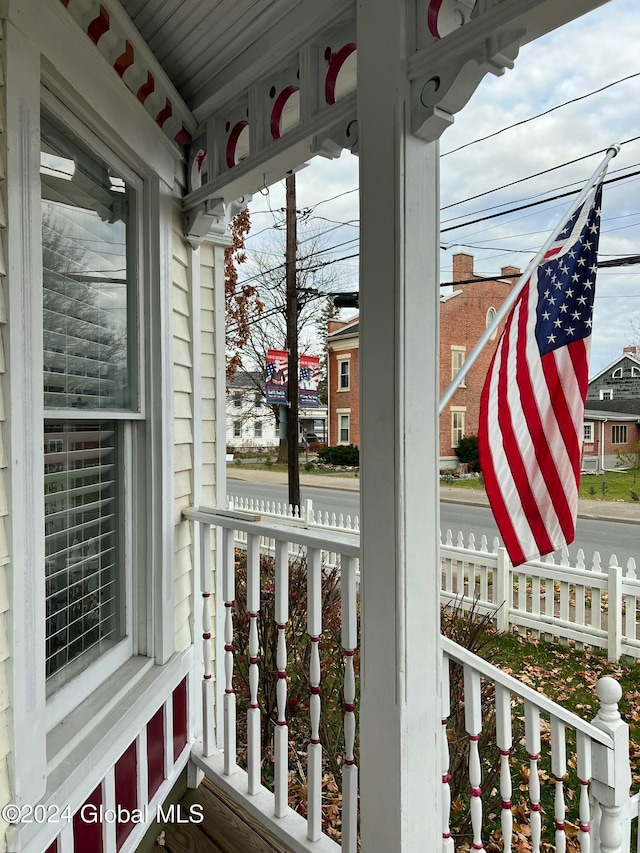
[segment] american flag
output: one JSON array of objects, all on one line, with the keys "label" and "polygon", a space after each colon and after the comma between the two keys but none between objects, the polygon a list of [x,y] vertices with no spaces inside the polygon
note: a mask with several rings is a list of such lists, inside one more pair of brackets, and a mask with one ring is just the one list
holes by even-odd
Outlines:
[{"label": "american flag", "polygon": [[311,379],[312,373],[311,368],[304,367],[299,369],[299,381],[305,381]]},{"label": "american flag", "polygon": [[584,404],[587,388],[602,190],[601,180],[578,209],[572,214],[526,282],[509,315],[497,347],[481,395],[478,440],[486,490],[498,527],[514,566],[552,551],[574,540],[583,432]]}]

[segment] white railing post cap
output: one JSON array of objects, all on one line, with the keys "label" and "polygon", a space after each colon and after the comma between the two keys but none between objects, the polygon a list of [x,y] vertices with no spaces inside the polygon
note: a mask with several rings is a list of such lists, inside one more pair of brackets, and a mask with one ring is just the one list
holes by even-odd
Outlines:
[{"label": "white railing post cap", "polygon": [[613,677],[605,676],[598,680],[596,687],[596,693],[600,702],[600,707],[597,717],[603,721],[612,722],[616,721],[621,718],[618,709],[618,703],[622,697],[622,689],[619,683]]}]

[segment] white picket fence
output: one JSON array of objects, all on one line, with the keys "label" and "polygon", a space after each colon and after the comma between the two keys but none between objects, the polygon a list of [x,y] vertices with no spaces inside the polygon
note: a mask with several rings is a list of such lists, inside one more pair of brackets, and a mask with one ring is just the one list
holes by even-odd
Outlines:
[{"label": "white picket fence", "polygon": [[[455,601],[465,608],[491,614],[499,631],[505,632],[515,627],[536,635],[605,649],[610,660],[617,661],[623,653],[640,659],[640,579],[637,575],[635,559],[631,558],[621,567],[613,554],[605,565],[597,551],[588,563],[582,550],[578,550],[575,565],[571,565],[566,547],[557,562],[552,555],[514,568],[496,536],[490,547],[484,534],[478,542],[472,533],[466,541],[460,531],[455,538],[449,529],[441,543],[442,578],[441,597],[444,605]],[[316,512],[311,500],[304,501],[300,512],[287,504],[229,497],[228,510],[252,513],[304,528],[359,535],[359,518],[341,514]],[[339,566],[339,555],[327,552],[323,557],[328,567]],[[264,541],[261,546],[272,553],[276,544]],[[242,534],[238,533],[237,547],[243,547]]]}]

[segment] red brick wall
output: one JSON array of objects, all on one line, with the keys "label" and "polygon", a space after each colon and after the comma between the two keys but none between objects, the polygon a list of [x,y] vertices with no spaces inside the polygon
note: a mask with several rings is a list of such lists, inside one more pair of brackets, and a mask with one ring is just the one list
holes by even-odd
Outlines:
[{"label": "red brick wall", "polygon": [[[486,328],[487,314],[490,308],[499,309],[510,292],[519,274],[519,269],[512,267],[506,267],[501,270],[501,275],[511,278],[511,283],[495,281],[488,279],[481,282],[455,285],[453,291],[461,291],[440,305],[440,394],[444,393],[452,378],[452,346],[466,347],[465,358],[469,354]],[[489,341],[466,377],[465,387],[457,389],[440,421],[440,458],[455,457],[455,451],[451,446],[452,419],[451,408],[466,407],[464,435],[476,435],[478,429],[480,396],[489,365],[504,325],[502,321],[494,339]],[[473,256],[461,253],[453,256],[453,282],[465,281],[475,277]]]},{"label": "red brick wall", "polygon": [[[487,313],[491,307],[498,311],[520,275],[518,268],[509,266],[501,268],[501,275],[510,280],[501,282],[489,279],[477,283],[457,284],[454,289],[461,292],[440,304],[440,393],[444,393],[452,377],[452,346],[465,347],[467,357],[486,328]],[[335,341],[342,348],[337,352],[329,348],[328,359],[329,387],[329,442],[332,446],[338,443],[337,409],[350,409],[351,443],[360,445],[359,417],[359,357],[358,340],[354,338]],[[451,407],[465,407],[465,435],[477,434],[480,396],[489,365],[504,325],[501,323],[495,338],[489,342],[466,378],[466,387],[458,389],[440,420],[440,458],[455,457],[455,451],[451,446]],[[464,252],[453,256],[453,282],[460,282],[477,277],[474,271],[474,257]],[[338,391],[338,361],[341,356],[350,354],[350,391]],[[331,320],[330,332],[344,325]]]},{"label": "red brick wall", "polygon": [[[359,344],[357,340],[350,341],[344,340],[340,342],[341,349],[337,351],[330,349],[328,355],[329,417],[329,445],[335,445],[339,443],[337,409],[350,409],[350,443],[360,446],[359,411]],[[339,372],[338,361],[348,355],[350,364],[350,383],[349,390],[338,390]]]}]

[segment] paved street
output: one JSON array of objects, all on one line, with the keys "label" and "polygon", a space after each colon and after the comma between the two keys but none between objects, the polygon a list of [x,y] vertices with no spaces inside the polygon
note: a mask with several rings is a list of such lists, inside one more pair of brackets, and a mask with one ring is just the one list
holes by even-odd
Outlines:
[{"label": "paved street", "polygon": [[[599,552],[604,564],[614,552],[620,564],[625,564],[631,556],[640,567],[640,530],[634,525],[640,523],[640,506],[630,503],[581,500],[580,504],[576,540],[568,549],[573,560],[578,549],[582,547],[586,559],[590,560],[595,550]],[[466,539],[472,531],[478,539],[484,533],[491,543],[497,531],[485,493],[443,486],[441,490],[441,527],[443,532],[450,528],[455,534],[461,529]],[[359,516],[359,480],[355,478],[338,478],[330,476],[301,474],[301,491],[303,500],[309,498],[313,500],[315,509]],[[286,501],[286,475],[278,472],[240,470],[236,466],[228,468],[228,494],[267,500]]]}]

